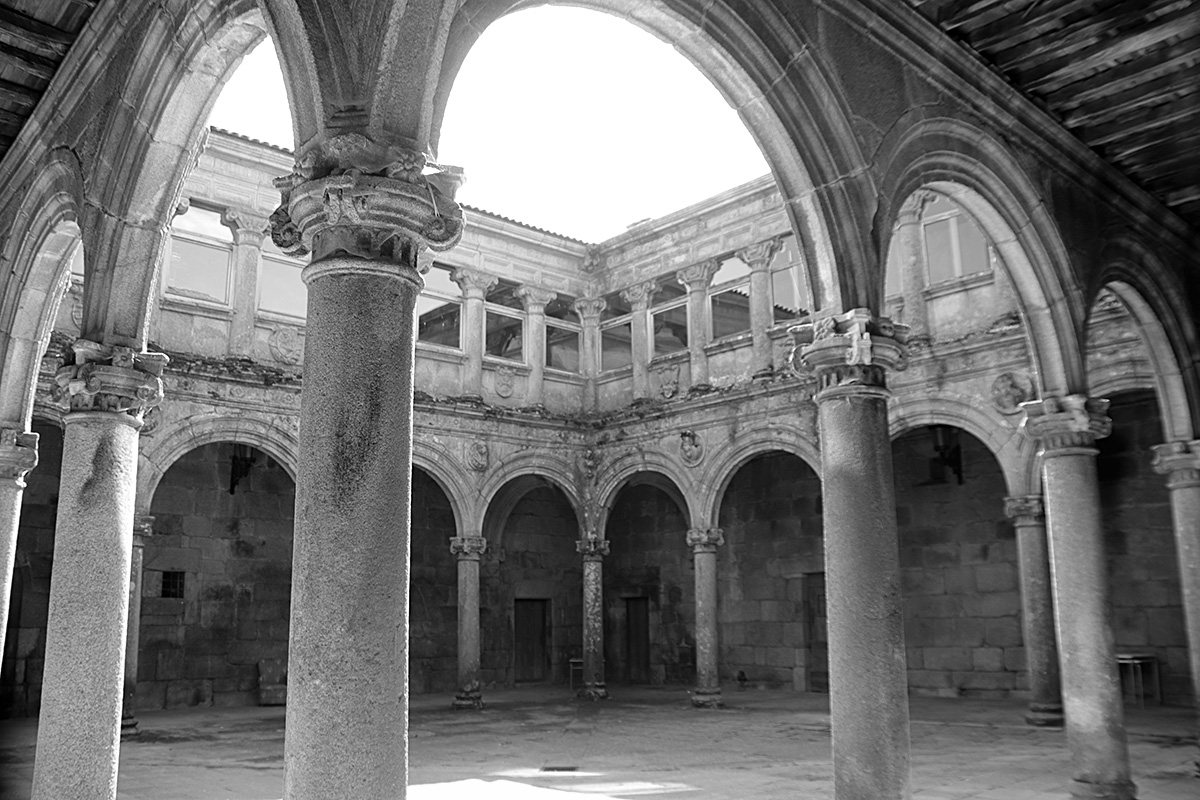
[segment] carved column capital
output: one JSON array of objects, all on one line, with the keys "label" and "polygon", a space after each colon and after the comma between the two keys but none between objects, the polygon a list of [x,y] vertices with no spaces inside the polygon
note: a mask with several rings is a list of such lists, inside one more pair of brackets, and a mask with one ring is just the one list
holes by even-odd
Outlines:
[{"label": "carved column capital", "polygon": [[707,289],[713,277],[720,268],[720,262],[715,259],[709,259],[702,262],[688,266],[676,272],[675,277],[677,281],[690,292],[697,291],[703,291]]},{"label": "carved column capital", "polygon": [[459,561],[479,561],[481,556],[487,549],[487,540],[483,537],[453,537],[449,539],[451,552],[456,555]]},{"label": "carved column capital", "polygon": [[601,561],[603,557],[608,555],[610,551],[610,544],[607,540],[594,536],[586,536],[576,541],[577,552],[582,555],[584,561]]},{"label": "carved column capital", "polygon": [[451,280],[458,284],[465,297],[483,299],[486,293],[497,285],[499,278],[474,269],[459,267],[451,271]]},{"label": "carved column capital", "polygon": [[220,222],[233,232],[235,244],[246,244],[261,247],[262,241],[269,227],[269,220],[248,213],[240,209],[232,207],[226,207],[221,213]]},{"label": "carved column capital", "polygon": [[0,428],[0,479],[14,481],[19,488],[23,488],[25,475],[38,464],[38,434],[17,429]]},{"label": "carved column capital", "polygon": [[169,360],[165,354],[138,352],[128,347],[104,345],[78,338],[74,343],[72,363],[66,364],[57,371],[51,393],[56,403],[70,411],[106,411],[126,414],[140,424],[146,411],[160,403],[163,397],[162,372]]},{"label": "carved column capital", "polygon": [[1167,475],[1167,485],[1168,489],[1184,488],[1200,486],[1200,440],[1188,441],[1174,441],[1152,447],[1154,468],[1158,473]]},{"label": "carved column capital", "polygon": [[752,271],[766,270],[774,257],[778,252],[781,246],[781,238],[777,236],[764,241],[755,243],[736,252],[736,256],[749,266]]},{"label": "carved column capital", "polygon": [[540,313],[544,311],[546,305],[559,296],[557,292],[539,287],[528,285],[522,285],[513,293],[522,300],[525,311],[532,313]]},{"label": "carved column capital", "polygon": [[866,309],[855,309],[845,313],[808,321],[788,329],[796,343],[791,356],[792,368],[798,375],[809,370],[816,373],[819,394],[837,390],[863,391],[868,390],[886,391],[886,374],[888,370],[902,370],[906,368],[908,327],[884,317],[875,317]]},{"label": "carved column capital", "polygon": [[620,294],[621,298],[630,304],[634,310],[642,311],[649,307],[654,295],[659,291],[660,287],[656,281],[650,280],[625,288]]},{"label": "carved column capital", "polygon": [[1045,511],[1043,497],[1039,495],[1018,496],[1006,497],[1004,509],[1006,516],[1018,527],[1024,527],[1044,524]]},{"label": "carved column capital", "polygon": [[598,322],[607,305],[606,299],[597,297],[575,299],[573,306],[582,323],[591,324]]},{"label": "carved column capital", "polygon": [[694,553],[715,553],[717,549],[725,543],[723,536],[723,530],[719,528],[692,528],[687,531],[687,544],[692,548]]},{"label": "carved column capital", "polygon": [[281,206],[270,216],[272,239],[281,250],[294,256],[312,252],[314,262],[339,254],[395,263],[415,269],[418,252],[427,248],[437,251],[450,249],[460,240],[463,229],[462,209],[453,199],[462,179],[461,171],[450,167],[435,175],[425,175],[426,159],[423,153],[373,140],[357,132],[332,136],[307,149],[298,159],[292,174],[274,181],[282,196]]},{"label": "carved column capital", "polygon": [[1088,398],[1082,395],[1073,394],[1059,397],[1054,396],[1019,404],[1025,416],[1021,423],[1021,428],[1025,435],[1037,443],[1042,451],[1043,458],[1063,454],[1071,454],[1081,448],[1092,450],[1096,440],[1109,435],[1113,423],[1107,415],[1109,400]]},{"label": "carved column capital", "polygon": [[143,546],[146,539],[153,535],[155,518],[153,515],[139,515],[134,518],[133,528],[134,542],[135,546]]}]

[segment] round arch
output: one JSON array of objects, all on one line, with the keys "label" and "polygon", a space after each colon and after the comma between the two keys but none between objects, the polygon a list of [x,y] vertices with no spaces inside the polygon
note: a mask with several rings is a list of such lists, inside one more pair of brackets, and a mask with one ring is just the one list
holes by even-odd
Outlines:
[{"label": "round arch", "polygon": [[697,527],[715,526],[719,515],[721,503],[730,482],[741,467],[756,457],[772,452],[782,452],[799,457],[819,478],[821,473],[819,448],[814,438],[804,434],[800,429],[788,426],[775,426],[769,429],[755,431],[743,437],[735,445],[724,450],[721,457],[710,464],[698,485],[699,502],[703,516],[692,520]]},{"label": "round arch", "polygon": [[447,449],[436,443],[420,437],[414,437],[412,460],[413,467],[421,469],[439,486],[449,501],[455,521],[457,535],[462,536],[478,535],[482,522],[481,515],[475,513],[475,509],[469,507],[466,501],[471,495],[464,471]]},{"label": "round arch", "polygon": [[478,512],[483,536],[494,544],[499,545],[504,524],[516,503],[530,490],[547,483],[563,493],[574,511],[581,531],[585,522],[581,499],[574,488],[573,463],[550,453],[526,451],[505,460],[501,469],[496,470],[476,493],[480,501]]},{"label": "round arch", "polygon": [[964,208],[991,239],[1017,292],[1019,306],[1026,325],[1040,395],[1076,393],[1087,385],[1079,332],[1086,315],[1083,292],[1070,270],[1071,259],[1041,194],[1002,143],[982,129],[961,120],[927,111],[910,113],[907,126],[898,125],[881,146],[880,161],[886,165],[880,182],[881,202],[873,226],[879,263],[885,264],[893,228],[903,204],[919,189],[930,189],[947,196]]},{"label": "round arch", "polygon": [[599,517],[596,522],[599,535],[603,535],[611,505],[620,490],[639,474],[660,475],[664,485],[659,486],[678,503],[681,511],[690,519],[697,519],[696,495],[686,470],[664,453],[657,451],[635,451],[624,454],[605,466],[595,480],[595,492],[599,508]]},{"label": "round arch", "polygon": [[677,480],[667,473],[654,469],[643,468],[634,470],[623,471],[621,477],[604,490],[597,492],[600,501],[595,524],[597,534],[602,538],[606,538],[607,520],[621,491],[627,487],[647,485],[657,488],[673,500],[682,514],[690,520],[694,513]]}]

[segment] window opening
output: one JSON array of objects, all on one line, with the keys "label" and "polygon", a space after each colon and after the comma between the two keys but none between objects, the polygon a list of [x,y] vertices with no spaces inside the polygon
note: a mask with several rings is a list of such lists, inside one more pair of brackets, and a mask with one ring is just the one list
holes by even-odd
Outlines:
[{"label": "window opening", "polygon": [[181,571],[163,571],[162,578],[160,597],[167,598],[182,599],[185,595],[185,573]]},{"label": "window opening", "polygon": [[546,325],[545,357],[544,366],[555,369],[575,373],[580,372],[580,346],[581,328],[577,320],[577,316],[573,308],[574,297],[561,295],[548,303],[545,309]]},{"label": "window opening", "polygon": [[775,322],[781,322],[798,319],[808,315],[811,304],[804,264],[803,256],[794,236],[789,234],[782,239],[780,248],[772,259],[770,266],[772,292],[773,318]]},{"label": "window opening", "polygon": [[167,273],[167,289],[169,293],[186,299],[224,305],[228,303],[233,244],[232,231],[222,224],[220,213],[192,205],[187,211],[174,219],[166,253]]},{"label": "window opening", "polygon": [[258,308],[262,311],[299,320],[305,319],[307,310],[307,288],[301,277],[301,271],[306,264],[305,260],[285,255],[275,246],[269,236],[263,240],[258,285]]},{"label": "window opening", "polygon": [[416,310],[417,316],[417,341],[461,350],[462,303],[461,290],[451,279],[451,268],[435,262],[424,276],[425,288],[417,299]]},{"label": "window opening", "polygon": [[994,252],[986,236],[973,219],[959,206],[947,197],[938,194],[937,199],[925,208],[922,215],[922,226],[926,265],[930,284],[934,284],[965,276],[989,271],[993,269]]},{"label": "window opening", "polygon": [[741,259],[736,256],[731,256],[722,260],[712,282],[709,292],[711,339],[717,340],[751,331],[750,299],[750,267]]}]

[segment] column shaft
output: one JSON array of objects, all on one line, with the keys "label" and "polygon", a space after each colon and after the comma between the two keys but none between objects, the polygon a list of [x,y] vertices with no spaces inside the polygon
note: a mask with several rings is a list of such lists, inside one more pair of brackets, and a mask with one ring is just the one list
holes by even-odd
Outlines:
[{"label": "column shaft", "polygon": [[498,283],[498,278],[470,269],[458,268],[452,272],[451,277],[462,289],[464,296],[463,350],[466,358],[463,370],[462,391],[465,395],[482,396],[482,375],[485,344],[485,303],[486,293]]},{"label": "column shaft", "polygon": [[582,337],[580,362],[582,375],[585,382],[583,404],[584,410],[591,411],[598,409],[598,394],[597,379],[601,366],[601,350],[599,321],[606,304],[603,298],[581,298],[576,300],[573,306],[580,320]]},{"label": "column shaft", "polygon": [[690,364],[690,386],[708,385],[709,381],[709,374],[706,349],[709,339],[706,309],[707,297],[706,288],[689,287],[687,303],[689,362]]},{"label": "column shaft", "polygon": [[37,447],[38,435],[14,428],[0,428],[0,654],[4,651],[4,640],[7,627],[15,561],[15,555],[26,472],[36,467],[38,455]]},{"label": "column shaft", "polygon": [[1035,726],[1060,726],[1063,722],[1063,714],[1054,620],[1052,579],[1042,500],[1040,496],[1007,498],[1006,511],[1013,520],[1017,540],[1021,591],[1023,636],[1031,696],[1026,721]]},{"label": "column shaft", "polygon": [[647,281],[628,288],[621,293],[621,297],[631,305],[631,350],[633,393],[635,399],[645,398],[650,395],[649,376],[649,362],[651,358],[651,327],[648,309],[654,295],[659,287],[655,281]]},{"label": "column shaft", "polygon": [[780,239],[776,237],[753,245],[738,252],[738,257],[751,268],[749,287],[750,319],[752,335],[752,375],[766,375],[772,373],[772,345],[769,332],[774,323],[774,317],[770,265],[780,246]]},{"label": "column shaft", "polygon": [[899,251],[901,258],[901,285],[904,301],[904,323],[908,325],[913,337],[927,337],[929,332],[927,311],[924,294],[925,282],[925,261],[920,218],[924,207],[935,198],[930,192],[918,192],[898,217],[898,226],[895,234],[899,239]]},{"label": "column shaft", "polygon": [[582,652],[584,685],[578,696],[594,700],[608,698],[605,680],[603,643],[603,585],[602,566],[603,556],[608,553],[609,545],[607,541],[594,537],[587,537],[577,542],[577,549],[583,557],[583,643]]},{"label": "column shaft", "polygon": [[136,694],[140,641],[141,597],[142,593],[145,537],[152,532],[153,516],[142,516],[135,520],[134,528],[129,593],[129,603],[125,658],[124,691],[122,702],[121,736],[127,738],[138,735],[138,721],[136,715]]},{"label": "column shaft", "polygon": [[544,373],[546,358],[546,328],[545,311],[546,305],[557,297],[556,292],[532,286],[521,286],[515,294],[522,299],[526,313],[527,341],[526,361],[530,368],[526,401],[530,405],[542,405],[544,392]]},{"label": "column shaft", "polygon": [[451,549],[457,556],[458,602],[458,689],[453,706],[460,709],[478,709],[484,706],[481,694],[480,661],[480,556],[486,549],[486,540],[481,537],[461,537],[451,539]]},{"label": "column shaft", "polygon": [[233,259],[234,285],[232,300],[233,314],[230,328],[229,351],[230,355],[253,356],[255,325],[257,313],[258,294],[257,290],[259,269],[266,219],[248,217],[235,209],[229,208],[222,215],[222,221],[234,231]]},{"label": "column shaft", "polygon": [[717,548],[724,542],[721,530],[716,528],[704,529],[694,529],[688,532],[688,543],[693,549],[696,614],[695,628],[697,684],[692,696],[692,704],[697,707],[719,707],[723,704],[720,685],[718,659],[718,642],[719,638],[717,610],[718,597],[717,582]]}]

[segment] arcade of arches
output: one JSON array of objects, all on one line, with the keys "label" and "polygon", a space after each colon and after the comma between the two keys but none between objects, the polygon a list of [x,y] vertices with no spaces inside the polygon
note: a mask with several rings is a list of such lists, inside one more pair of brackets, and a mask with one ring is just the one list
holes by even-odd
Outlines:
[{"label": "arcade of arches", "polygon": [[[432,163],[446,93],[475,35],[512,2],[102,1],[1,164],[0,539],[4,630],[0,713],[40,718],[33,798],[114,798],[121,727],[135,735],[138,709],[286,703],[286,799],[405,796],[408,693],[438,693],[468,714],[495,688],[527,683],[578,685],[582,697],[601,699],[630,683],[690,685],[695,706],[718,707],[731,684],[830,694],[835,794],[841,800],[909,797],[908,696],[1025,699],[1030,724],[1066,726],[1077,795],[1124,800],[1135,795],[1122,719],[1126,700],[1195,707],[1200,663],[1200,471],[1196,232],[913,14],[889,2],[599,2],[682,48],[743,114],[774,173],[591,245],[454,202],[460,172]],[[237,58],[270,32],[290,80],[297,154],[201,125]],[[1156,668],[1153,697],[1136,697],[1129,664]],[[353,39],[379,69],[352,68],[342,46]],[[92,54],[118,49],[138,56],[108,67]],[[95,105],[124,109],[98,125]]]}]

